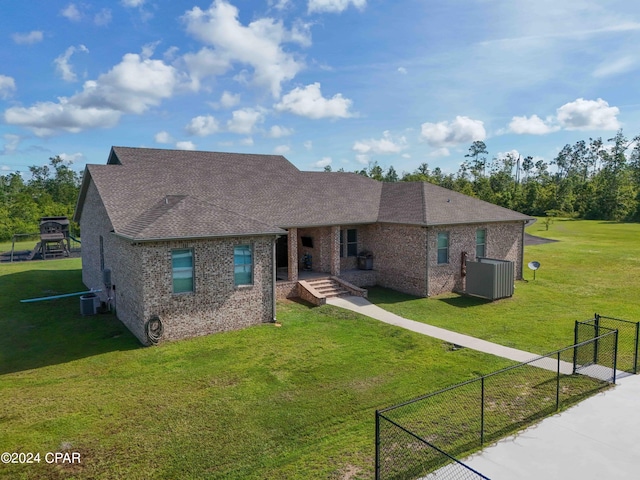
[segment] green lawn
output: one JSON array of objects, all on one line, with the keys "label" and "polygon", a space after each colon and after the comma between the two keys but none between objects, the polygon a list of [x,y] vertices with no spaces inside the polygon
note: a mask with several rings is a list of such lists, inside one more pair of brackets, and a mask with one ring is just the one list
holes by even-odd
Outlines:
[{"label": "green lawn", "polygon": [[[78,297],[22,305],[21,299],[83,290],[79,258],[0,265],[0,452],[80,452],[82,465],[0,465],[0,478],[66,479],[109,478],[253,479],[372,478],[374,440],[373,411],[504,367],[512,363],[467,349],[453,350],[444,343],[329,306],[314,308],[295,302],[279,303],[278,318],[282,326],[267,325],[145,348],[111,315],[81,317]],[[534,283],[530,270],[524,273],[529,282],[518,282],[515,297],[493,302],[451,295],[419,300],[382,289],[371,289],[371,300],[401,315],[535,352],[549,351],[571,344],[574,320],[590,318],[594,312],[640,321],[640,307],[635,297],[640,289],[640,226],[574,221],[556,221],[547,233],[541,223],[529,228],[532,233],[562,240],[556,243],[526,248],[526,259],[542,262]]]},{"label": "green lawn", "polygon": [[[369,290],[369,299],[380,306],[402,316],[509,346],[541,354],[573,344],[574,321],[593,318],[594,313],[640,322],[640,303],[637,299],[640,288],[640,224],[622,224],[594,221],[556,220],[547,231],[540,221],[528,228],[528,233],[560,241],[525,248],[525,280],[517,282],[514,297],[493,302],[451,293],[427,299],[419,299],[385,289],[375,288]],[[532,260],[540,261],[541,266],[533,281],[533,273],[526,266]]]},{"label": "green lawn", "polygon": [[316,308],[293,302],[280,303],[278,318],[282,326],[267,325],[145,348],[111,315],[81,317],[78,297],[22,305],[21,299],[83,290],[78,259],[0,265],[0,403],[0,452],[80,452],[82,465],[0,465],[0,478],[14,479],[111,478],[144,479],[152,478],[297,479],[324,478],[369,478],[373,476],[374,410],[510,365],[507,361],[468,350],[452,351],[441,342],[328,306]]}]

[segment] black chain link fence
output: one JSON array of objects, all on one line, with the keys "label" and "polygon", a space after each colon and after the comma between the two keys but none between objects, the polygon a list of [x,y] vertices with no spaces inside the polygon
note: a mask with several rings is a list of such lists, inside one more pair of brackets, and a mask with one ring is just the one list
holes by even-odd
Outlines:
[{"label": "black chain link fence", "polygon": [[[376,480],[425,478],[442,480],[487,478],[457,461],[454,457],[460,457],[521,429],[559,410],[576,403],[616,382],[617,331],[601,327],[599,337],[590,336],[584,341],[572,346],[490,374],[376,412]],[[598,354],[594,361],[594,349]],[[586,329],[581,334],[588,336]]]},{"label": "black chain link fence", "polygon": [[[602,316],[596,313],[593,318],[584,322],[576,322],[576,329],[575,344],[580,341],[599,336],[601,331],[618,330],[618,346],[617,369],[624,372],[635,374],[639,373],[638,364],[639,359],[640,327],[640,322],[634,322],[612,317]],[[596,343],[595,353],[597,357],[598,350]]]}]

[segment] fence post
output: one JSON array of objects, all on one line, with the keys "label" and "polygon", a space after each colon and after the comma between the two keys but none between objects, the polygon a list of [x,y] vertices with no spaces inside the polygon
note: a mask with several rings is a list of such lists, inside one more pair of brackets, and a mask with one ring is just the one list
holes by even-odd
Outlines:
[{"label": "fence post", "polygon": [[[560,402],[560,353],[558,350],[557,357],[557,368],[556,389],[556,410],[557,412],[559,410]],[[574,363],[574,371],[575,369],[575,361]],[[574,351],[575,353],[575,349],[574,347]]]},{"label": "fence post", "polygon": [[485,398],[485,378],[483,375],[481,378],[481,415],[480,438],[480,446],[482,447],[484,444],[484,428]]},{"label": "fence post", "polygon": [[379,449],[380,451],[380,420],[379,415],[380,415],[378,410],[376,410],[375,415],[375,465],[374,470],[375,468],[375,480],[380,480],[380,467],[379,462],[380,454]]},{"label": "fence post", "polygon": [[593,362],[594,364],[598,364],[599,345],[599,338],[598,338],[600,335],[599,331],[600,319],[600,315],[596,313],[595,315],[594,313],[595,336],[594,349],[594,357]]},{"label": "fence post", "polygon": [[640,322],[636,322],[635,337],[635,345],[634,360],[633,373],[636,374],[638,373],[638,352],[639,348],[640,326]]},{"label": "fence post", "polygon": [[574,346],[578,344],[578,334],[579,322],[577,321],[575,322],[574,333],[574,337],[573,358],[573,370],[572,374],[576,375],[577,365],[577,348],[578,347]]},{"label": "fence post", "polygon": [[619,330],[616,329],[615,332],[614,337],[615,341],[614,346],[613,369],[613,384],[617,383],[616,382],[617,360],[618,342],[618,338]]}]

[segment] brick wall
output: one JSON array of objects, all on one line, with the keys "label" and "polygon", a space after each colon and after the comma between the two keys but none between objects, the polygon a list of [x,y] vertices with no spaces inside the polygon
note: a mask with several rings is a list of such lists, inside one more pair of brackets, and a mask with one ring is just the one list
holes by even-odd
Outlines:
[{"label": "brick wall", "polygon": [[[475,257],[476,245],[476,230],[481,229],[486,229],[486,238],[485,257],[508,260],[515,262],[515,275],[517,279],[522,279],[522,261],[521,256],[523,223],[519,222],[499,223],[429,227],[428,232],[429,268],[429,296],[454,291],[464,291],[465,287],[464,279],[461,274],[462,252],[466,252],[468,260],[473,261]],[[447,264],[438,265],[437,258],[437,237],[440,232],[449,232],[449,260]]]},{"label": "brick wall", "polygon": [[[273,320],[273,301],[272,252],[274,237],[237,237],[201,240],[144,243],[138,246],[141,251],[144,292],[144,314],[139,321],[143,322],[157,314],[164,324],[164,339],[178,339],[237,329]],[[193,248],[195,287],[193,293],[173,294],[171,259],[171,249]],[[253,248],[253,285],[234,287],[233,248],[241,244],[251,244]]]},{"label": "brick wall", "polygon": [[[83,281],[88,288],[102,288],[101,300],[106,301],[109,293],[104,287],[100,261],[100,236],[103,236],[104,266],[112,271],[111,277],[114,287],[112,304],[115,308],[118,317],[142,343],[148,344],[144,328],[145,322],[156,314],[161,318],[164,328],[163,339],[171,340],[235,329],[271,321],[273,317],[272,288],[273,237],[267,236],[142,243],[134,244],[109,232],[112,228],[95,186],[92,182],[89,186],[81,220],[82,238]],[[171,250],[176,248],[192,248],[194,253],[195,292],[191,293],[173,294]],[[253,248],[253,285],[234,287],[233,247],[240,244],[251,244]]]},{"label": "brick wall", "polygon": [[362,248],[372,251],[374,256],[373,267],[377,274],[378,285],[414,295],[421,296],[427,296],[426,269],[426,228],[417,226],[394,224],[375,224],[363,229],[363,241]]}]

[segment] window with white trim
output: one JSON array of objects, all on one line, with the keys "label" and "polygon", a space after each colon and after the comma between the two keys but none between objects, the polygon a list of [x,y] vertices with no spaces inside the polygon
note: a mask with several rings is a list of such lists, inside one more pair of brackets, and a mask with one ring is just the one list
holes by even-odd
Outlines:
[{"label": "window with white trim", "polygon": [[253,257],[252,246],[248,244],[244,245],[238,245],[234,247],[234,282],[236,286],[247,285],[253,284]]},{"label": "window with white trim", "polygon": [[194,280],[193,257],[193,250],[189,249],[176,249],[171,251],[172,261],[172,270],[173,292],[176,293],[186,293],[194,291]]},{"label": "window with white trim", "polygon": [[449,264],[449,233],[445,232],[440,232],[442,233],[438,233],[437,240],[437,264]]},{"label": "window with white trim", "polygon": [[484,257],[486,252],[486,229],[477,229],[476,232],[476,257]]}]

